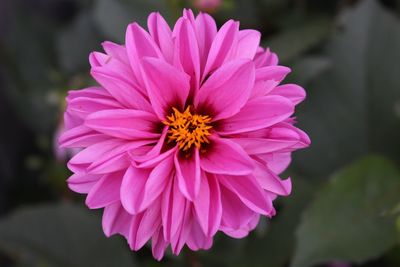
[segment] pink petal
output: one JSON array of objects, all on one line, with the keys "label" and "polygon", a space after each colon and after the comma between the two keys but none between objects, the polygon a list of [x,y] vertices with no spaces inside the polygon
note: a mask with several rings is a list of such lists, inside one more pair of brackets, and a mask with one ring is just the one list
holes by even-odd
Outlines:
[{"label": "pink petal", "polygon": [[149,15],[147,23],[148,23],[148,28],[151,35],[154,41],[159,47],[167,62],[172,63],[173,55],[173,45],[172,34],[171,30],[169,26],[163,17],[158,12],[154,12]]},{"label": "pink petal", "polygon": [[257,50],[259,46],[261,37],[261,33],[259,31],[253,30],[240,30],[238,36],[238,43],[235,58],[240,59],[238,58],[249,59],[253,59],[256,54]]},{"label": "pink petal", "polygon": [[273,95],[279,95],[287,98],[292,101],[295,106],[304,100],[306,96],[306,94],[305,90],[301,87],[295,84],[284,84],[286,85],[281,85],[276,87],[271,93]]},{"label": "pink petal", "polygon": [[260,217],[258,214],[254,214],[252,219],[250,220],[248,224],[238,229],[232,229],[225,227],[221,229],[224,233],[231,237],[236,238],[242,238],[246,237],[249,233],[250,231],[254,230],[257,225],[259,221]]},{"label": "pink petal", "polygon": [[244,151],[240,146],[230,140],[216,137],[210,137],[211,143],[207,148],[207,151],[200,155],[201,159],[200,162],[201,167],[204,171],[212,173],[221,174],[242,175],[251,173],[253,170],[253,164],[252,160]]},{"label": "pink petal", "polygon": [[171,238],[176,235],[181,226],[183,222],[186,201],[182,194],[180,193],[176,179],[175,179],[168,184],[163,194],[161,201],[161,212],[163,229],[164,239],[171,242]]},{"label": "pink petal", "polygon": [[177,222],[179,223],[179,227],[178,231],[171,239],[171,245],[172,251],[175,255],[179,255],[179,254],[183,247],[186,243],[190,233],[192,222],[192,206],[189,201],[185,200],[183,210],[183,215],[181,221]]},{"label": "pink petal", "polygon": [[268,168],[273,172],[277,174],[279,174],[283,172],[289,165],[291,161],[291,152],[286,152],[282,153],[276,153],[262,154],[258,154],[257,157],[262,159],[262,160],[268,164]]},{"label": "pink petal", "polygon": [[139,168],[152,168],[156,166],[157,164],[176,153],[177,147],[175,147],[173,148],[154,157],[153,157],[147,161],[141,162],[142,163],[138,163],[135,165]]},{"label": "pink petal", "polygon": [[170,115],[172,111],[172,106],[182,111],[184,107],[190,88],[189,84],[190,78],[188,75],[161,60],[152,58],[145,58],[142,65],[144,72],[144,77],[148,94],[155,112],[161,120],[165,120],[166,116]]},{"label": "pink petal", "polygon": [[257,68],[263,67],[266,66],[274,66],[278,65],[278,58],[276,54],[271,52],[269,48],[265,49],[267,50],[262,49],[258,51],[254,59],[255,64]]},{"label": "pink petal", "polygon": [[118,233],[127,237],[128,237],[130,227],[132,219],[132,215],[131,215],[125,211],[120,202],[115,203],[105,207],[103,212],[102,223],[103,230],[106,236],[109,237],[114,234]]},{"label": "pink petal", "polygon": [[191,95],[193,96],[195,91],[198,89],[200,76],[200,67],[199,50],[197,41],[195,33],[193,27],[188,19],[180,18],[177,23],[174,30],[174,34],[176,34],[175,40],[174,55],[174,65],[180,68],[187,74],[191,77]]},{"label": "pink petal", "polygon": [[120,140],[110,139],[90,146],[81,151],[77,154],[68,162],[68,166],[71,170],[75,172],[80,170],[84,172],[91,164],[98,164],[107,161],[116,156],[126,152],[128,150],[133,149],[146,144],[146,141],[139,141],[125,142]]},{"label": "pink petal", "polygon": [[215,177],[211,176],[207,177],[205,174],[202,176],[199,196],[197,197],[193,203],[197,217],[197,220],[205,236],[213,236],[217,231],[220,225],[222,214],[222,208],[220,190],[219,184]]},{"label": "pink petal", "polygon": [[254,86],[251,94],[250,99],[267,95],[268,94],[280,83],[274,80],[268,80],[266,81],[257,81]]},{"label": "pink petal", "polygon": [[125,109],[117,109],[115,110],[104,110],[93,113],[88,116],[85,121],[85,125],[90,128],[99,132],[115,137],[125,139],[152,139],[157,138],[161,135],[156,132],[159,121],[157,117],[151,113],[145,111]]},{"label": "pink petal", "polygon": [[217,33],[217,27],[215,22],[213,18],[209,15],[204,13],[200,13],[196,18],[195,23],[195,27],[198,44],[199,48],[200,60],[201,70],[203,71],[205,66],[209,51],[212,43]]},{"label": "pink petal", "polygon": [[127,171],[123,179],[121,187],[121,201],[125,209],[132,214],[136,214],[142,211],[152,204],[157,197],[162,193],[172,175],[173,158],[171,157],[159,163],[153,170],[143,169],[139,169],[132,166]]},{"label": "pink petal", "polygon": [[95,112],[102,110],[113,109],[123,108],[123,106],[112,98],[102,98],[82,97],[77,97],[68,102],[68,108],[70,112],[72,112],[83,119],[85,119],[88,114]]},{"label": "pink petal", "polygon": [[227,189],[225,186],[221,185],[220,188],[221,192],[222,214],[221,225],[220,230],[225,229],[236,230],[241,228],[247,225],[255,214],[255,212],[251,210],[239,199],[237,194]]},{"label": "pink petal", "polygon": [[75,173],[67,179],[68,187],[74,192],[87,194],[100,179],[101,179],[102,175],[96,175],[84,173]]},{"label": "pink petal", "polygon": [[212,43],[205,66],[203,75],[202,80],[204,80],[207,75],[212,72],[216,69],[220,67],[226,61],[228,56],[230,52],[236,48],[239,25],[239,23],[232,20],[227,21],[220,29],[216,35]]},{"label": "pink petal", "polygon": [[266,66],[268,67],[257,68],[256,71],[256,81],[263,80],[274,80],[280,82],[285,78],[288,73],[290,73],[290,68],[282,66]]},{"label": "pink petal", "polygon": [[165,251],[168,245],[168,242],[164,239],[163,232],[162,228],[158,228],[152,237],[152,253],[154,258],[159,261],[163,258],[164,254]]},{"label": "pink petal", "polygon": [[139,82],[139,86],[144,86],[144,79],[141,72],[141,62],[142,58],[146,57],[163,58],[162,54],[157,45],[148,33],[136,23],[131,23],[127,28],[125,40],[126,40],[126,47],[128,56],[131,66],[136,78]]},{"label": "pink petal", "polygon": [[126,107],[131,108],[148,111],[152,111],[150,104],[147,99],[143,96],[141,92],[131,84],[124,80],[104,72],[100,69],[96,68],[97,69],[92,69],[91,74],[117,101]]},{"label": "pink petal", "polygon": [[211,248],[213,241],[212,236],[206,236],[204,233],[197,220],[193,220],[192,227],[190,233],[188,237],[187,244],[190,249],[195,251],[200,249],[204,249],[206,250],[210,248]]},{"label": "pink petal", "polygon": [[259,162],[256,162],[256,167],[254,172],[253,173],[258,182],[263,189],[278,195],[286,196],[290,194],[291,190],[291,182],[290,178],[286,179],[287,180],[282,180],[265,165]]},{"label": "pink petal", "polygon": [[89,208],[93,209],[102,208],[109,205],[120,201],[120,195],[119,193],[121,185],[123,173],[119,172],[111,173],[112,174],[105,175],[100,179],[90,191],[86,199],[86,204]]},{"label": "pink petal", "polygon": [[59,139],[59,144],[61,148],[70,147],[75,147],[80,148],[87,147],[100,142],[110,139],[110,137],[106,135],[97,132],[83,125],[67,130],[62,133]]},{"label": "pink petal", "polygon": [[292,147],[298,143],[298,141],[292,140],[281,140],[261,138],[232,138],[231,140],[240,145],[249,155],[260,154],[270,153],[280,151],[284,151],[284,150]]},{"label": "pink petal", "polygon": [[236,60],[229,63],[227,63],[213,73],[210,77],[202,86],[199,91],[194,103],[196,108],[202,112],[211,116],[214,121],[230,117],[235,114],[244,106],[250,95],[254,82],[254,67],[252,62],[248,60]]},{"label": "pink petal", "polygon": [[273,209],[272,204],[268,202],[263,193],[262,189],[253,176],[235,176],[219,175],[218,178],[221,183],[227,188],[236,194],[241,201],[248,207],[254,211],[261,214],[265,215],[269,215],[272,209]]},{"label": "pink petal", "polygon": [[129,62],[127,54],[126,49],[123,45],[119,45],[109,41],[106,41],[102,43],[102,46],[104,50],[107,54],[108,55],[115,58],[125,64],[129,66]]},{"label": "pink petal", "polygon": [[105,74],[125,81],[137,87],[137,82],[135,78],[134,80],[134,75],[130,66],[121,61],[114,57],[98,52],[92,52],[89,56],[89,60],[93,71],[97,71]]},{"label": "pink petal", "polygon": [[174,161],[175,166],[176,174],[178,181],[179,188],[182,193],[188,200],[193,201],[197,196],[199,192],[200,184],[200,168],[199,151],[197,148],[193,150],[193,155],[188,158],[179,154],[179,151],[175,152]]},{"label": "pink petal", "polygon": [[138,250],[143,247],[156,231],[159,227],[161,223],[160,212],[160,202],[156,200],[154,204],[153,204],[143,212],[143,215],[140,221],[140,223],[137,229],[136,238],[135,242],[134,243],[134,250]]},{"label": "pink petal", "polygon": [[217,131],[221,134],[234,134],[256,130],[268,127],[289,118],[294,113],[294,106],[292,102],[283,97],[277,96],[267,96],[263,97],[255,98],[247,102],[247,104],[235,115],[222,121],[220,127]]}]

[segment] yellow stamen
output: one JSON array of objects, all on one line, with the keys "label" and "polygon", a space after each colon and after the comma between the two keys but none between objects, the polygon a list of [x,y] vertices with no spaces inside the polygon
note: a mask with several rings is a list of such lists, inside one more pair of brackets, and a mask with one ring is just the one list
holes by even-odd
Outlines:
[{"label": "yellow stamen", "polygon": [[167,121],[162,122],[169,126],[168,137],[169,138],[168,143],[175,141],[178,145],[179,149],[186,151],[190,149],[194,145],[199,149],[203,143],[210,143],[207,137],[211,134],[209,130],[213,127],[210,125],[211,119],[209,116],[205,115],[192,114],[190,110],[190,106],[189,105],[183,113],[173,107],[173,113],[169,116],[167,116]]}]

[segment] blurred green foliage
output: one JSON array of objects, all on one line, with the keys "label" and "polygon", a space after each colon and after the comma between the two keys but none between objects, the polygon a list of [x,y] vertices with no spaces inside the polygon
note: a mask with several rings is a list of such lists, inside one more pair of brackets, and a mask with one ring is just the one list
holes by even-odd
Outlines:
[{"label": "blurred green foliage", "polygon": [[270,220],[263,219],[255,231],[246,238],[237,241],[219,233],[211,250],[193,253],[187,250],[179,257],[169,255],[160,263],[153,261],[148,246],[139,252],[132,253],[121,237],[114,237],[109,240],[102,234],[100,214],[82,207],[82,197],[67,190],[65,181],[69,174],[65,167],[65,161],[55,158],[53,139],[61,117],[66,90],[84,87],[93,83],[88,72],[88,53],[100,49],[102,40],[123,42],[126,24],[134,20],[145,26],[148,12],[159,10],[171,24],[180,14],[183,7],[195,8],[191,0],[40,0],[6,0],[0,2],[0,116],[2,126],[0,148],[0,266],[220,266],[245,266],[294,267],[327,266],[332,262],[347,262],[355,266],[400,266],[400,75],[400,0],[334,0],[328,1],[306,0],[226,0],[213,14],[219,24],[230,18],[241,20],[241,28],[256,28],[263,33],[262,44],[271,48],[278,53],[282,63],[291,67],[293,72],[286,81],[298,83],[306,88],[309,97],[297,110],[299,126],[310,134],[313,143],[310,149],[295,153],[293,163],[287,173],[294,178],[293,194],[288,198],[276,200],[278,215]]}]

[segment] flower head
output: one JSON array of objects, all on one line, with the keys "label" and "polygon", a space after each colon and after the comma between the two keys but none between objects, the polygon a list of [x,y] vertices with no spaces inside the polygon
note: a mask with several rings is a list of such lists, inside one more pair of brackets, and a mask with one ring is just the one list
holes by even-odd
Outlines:
[{"label": "flower head", "polygon": [[309,146],[310,142],[306,134],[294,126],[293,114],[295,105],[304,99],[305,91],[295,84],[279,85],[291,69],[278,65],[277,55],[259,47],[260,33],[254,30],[239,30],[239,23],[231,20],[227,22],[218,30],[214,21],[209,15],[200,13],[196,18],[190,10],[185,11],[172,30],[158,12],[148,17],[148,32],[135,23],[128,25],[125,46],[109,42],[102,43],[105,53],[93,52],[90,56],[91,74],[101,86],[68,92],[65,116],[65,131],[60,139],[61,147],[76,147],[83,149],[69,161],[68,166],[74,174],[68,180],[69,187],[79,193],[87,194],[86,203],[91,209],[104,208],[103,229],[107,236],[118,233],[126,237],[132,250],[138,250],[151,239],[154,258],[161,259],[167,246],[171,245],[173,253],[178,254],[185,244],[193,250],[210,248],[217,230],[240,239],[256,226],[261,215],[272,217],[275,213],[272,201],[278,196],[287,196],[291,190],[291,179],[281,180],[278,175],[289,165],[292,151]]}]

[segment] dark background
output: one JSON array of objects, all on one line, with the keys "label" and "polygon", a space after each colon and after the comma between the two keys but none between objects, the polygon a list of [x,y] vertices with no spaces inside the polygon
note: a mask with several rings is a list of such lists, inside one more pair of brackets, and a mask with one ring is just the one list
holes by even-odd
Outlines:
[{"label": "dark background", "polygon": [[262,45],[271,47],[280,57],[281,63],[294,69],[286,81],[299,83],[307,90],[308,98],[297,110],[299,126],[309,134],[313,143],[309,149],[295,153],[293,163],[284,176],[292,175],[294,184],[292,196],[275,201],[279,213],[271,220],[263,219],[255,231],[246,239],[236,240],[218,233],[212,249],[195,253],[185,249],[179,257],[168,254],[160,264],[153,260],[148,246],[138,252],[131,252],[121,237],[108,239],[101,233],[101,213],[83,208],[84,198],[68,190],[65,181],[70,173],[65,167],[70,151],[59,150],[55,145],[57,134],[61,129],[66,90],[83,88],[93,82],[89,76],[88,53],[99,49],[103,40],[122,42],[126,26],[130,21],[138,21],[143,27],[150,11],[158,10],[172,23],[181,14],[182,6],[197,9],[194,2],[179,0],[0,0],[0,266],[121,266],[222,266],[304,267],[311,266],[400,266],[400,19],[400,0],[329,1],[307,0],[224,0],[221,5],[210,10],[220,25],[229,18],[241,20],[241,28],[255,28],[263,33]]}]

